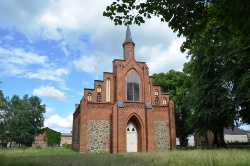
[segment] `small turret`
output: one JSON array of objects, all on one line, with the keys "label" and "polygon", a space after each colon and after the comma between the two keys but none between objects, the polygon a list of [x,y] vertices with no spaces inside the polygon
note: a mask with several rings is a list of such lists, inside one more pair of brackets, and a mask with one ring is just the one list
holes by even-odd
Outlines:
[{"label": "small turret", "polygon": [[134,49],[135,45],[132,39],[132,38],[129,25],[127,27],[126,36],[125,40],[123,44],[124,54],[124,60],[127,60],[134,59]]}]

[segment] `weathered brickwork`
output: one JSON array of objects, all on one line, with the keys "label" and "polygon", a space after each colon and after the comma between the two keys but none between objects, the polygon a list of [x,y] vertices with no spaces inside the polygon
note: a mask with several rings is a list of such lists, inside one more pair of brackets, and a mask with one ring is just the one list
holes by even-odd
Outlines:
[{"label": "weathered brickwork", "polygon": [[163,151],[169,149],[169,144],[167,140],[168,139],[167,132],[167,126],[165,121],[155,121],[155,138],[156,150],[159,151]]},{"label": "weathered brickwork", "polygon": [[90,120],[89,122],[88,120],[87,131],[87,150],[85,151],[92,152],[109,152],[110,150],[110,144],[111,126],[111,122],[106,120],[98,120],[100,121],[94,120]]}]

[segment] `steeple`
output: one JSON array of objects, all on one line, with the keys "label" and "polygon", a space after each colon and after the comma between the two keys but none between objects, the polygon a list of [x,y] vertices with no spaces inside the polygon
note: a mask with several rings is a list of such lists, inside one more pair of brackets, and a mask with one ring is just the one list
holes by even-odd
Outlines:
[{"label": "steeple", "polygon": [[125,40],[123,44],[124,54],[124,60],[127,60],[134,59],[134,49],[135,45],[132,39],[132,38],[129,25],[127,27]]},{"label": "steeple", "polygon": [[134,43],[132,39],[132,38],[129,25],[127,26],[126,37],[124,43],[128,43],[129,42]]}]

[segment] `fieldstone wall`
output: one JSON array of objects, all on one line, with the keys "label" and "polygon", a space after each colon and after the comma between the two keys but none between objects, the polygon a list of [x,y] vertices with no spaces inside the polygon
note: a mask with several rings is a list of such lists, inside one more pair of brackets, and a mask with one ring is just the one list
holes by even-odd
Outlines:
[{"label": "fieldstone wall", "polygon": [[74,136],[73,145],[72,145],[74,150],[78,150],[79,146],[79,129],[78,131],[79,126],[79,122],[76,122],[74,132],[73,131]]},{"label": "fieldstone wall", "polygon": [[159,151],[163,151],[169,149],[169,144],[167,140],[168,136],[167,135],[167,126],[165,121],[155,121],[155,138],[156,150]]},{"label": "fieldstone wall", "polygon": [[87,126],[87,138],[86,151],[89,152],[110,152],[110,144],[111,126],[111,122],[108,120],[89,120]]}]

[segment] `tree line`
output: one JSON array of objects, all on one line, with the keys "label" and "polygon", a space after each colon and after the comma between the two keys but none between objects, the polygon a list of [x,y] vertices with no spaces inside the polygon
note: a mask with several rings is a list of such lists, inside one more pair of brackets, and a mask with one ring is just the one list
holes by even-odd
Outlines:
[{"label": "tree line", "polygon": [[18,95],[14,95],[11,99],[9,97],[5,97],[2,91],[0,89],[0,139],[3,144],[9,142],[15,142],[20,145],[31,146],[34,139],[34,136],[42,132],[41,128],[44,126],[44,114],[46,110],[46,105],[42,104],[41,99],[36,96],[29,97],[26,93],[21,99]]},{"label": "tree line", "polygon": [[[235,1],[227,0],[196,0],[192,1],[180,0],[149,0],[145,1],[125,0],[115,0],[102,14],[114,21],[115,25],[141,24],[153,16],[160,17],[162,22],[168,22],[169,27],[179,36],[184,36],[186,39],[179,50],[188,54],[190,61],[184,65],[183,73],[171,71],[165,75],[163,72],[158,75],[154,75],[155,83],[162,82],[162,91],[170,94],[175,102],[176,106],[175,110],[178,115],[176,119],[177,127],[177,136],[184,138],[190,129],[184,126],[188,125],[197,132],[203,134],[209,130],[214,133],[214,143],[218,146],[225,147],[223,128],[232,128],[243,123],[250,123],[250,44],[250,35],[249,31],[250,27],[250,1],[240,0]],[[177,78],[167,82],[168,77]],[[181,123],[180,127],[177,123]]]}]

